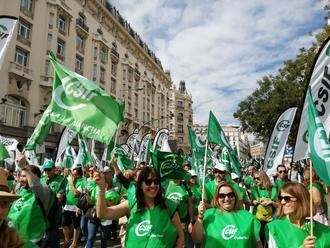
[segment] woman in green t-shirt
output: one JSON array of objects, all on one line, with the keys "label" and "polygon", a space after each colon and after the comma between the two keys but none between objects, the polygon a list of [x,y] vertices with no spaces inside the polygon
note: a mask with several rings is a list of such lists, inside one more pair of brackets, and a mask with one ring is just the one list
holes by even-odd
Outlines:
[{"label": "woman in green t-shirt", "polygon": [[104,177],[101,173],[95,172],[94,179],[99,187],[99,193],[97,199],[97,214],[98,218],[116,219],[126,215],[129,216],[126,235],[125,248],[136,247],[155,247],[159,248],[182,247],[184,242],[184,238],[179,217],[176,208],[177,206],[170,200],[165,200],[161,191],[159,177],[156,172],[152,167],[145,167],[140,173],[137,181],[135,198],[131,198],[115,206],[107,207],[105,199],[105,182]]},{"label": "woman in green t-shirt", "polygon": [[224,181],[218,185],[212,202],[212,207],[205,212],[205,203],[201,201],[198,208],[198,217],[193,227],[192,237],[195,243],[199,243],[203,242],[205,248],[222,247],[250,248],[263,247],[259,239],[260,223],[254,215],[243,209],[239,209],[239,200],[236,191],[230,183]]},{"label": "woman in green t-shirt", "polygon": [[279,196],[278,195],[279,206],[277,214],[278,218],[266,225],[265,231],[269,248],[288,248],[295,247],[308,248],[306,247],[326,248],[330,248],[330,228],[315,221],[313,231],[314,237],[310,236],[310,222],[305,218],[308,218],[310,214],[310,204],[309,200],[310,196],[308,191],[302,184],[290,182],[285,185],[281,188]]},{"label": "woman in green t-shirt", "polygon": [[[328,207],[326,199],[326,193],[321,182],[314,169],[312,169],[312,181],[313,201],[316,210],[316,214],[313,217],[314,220],[326,225],[328,225]],[[310,173],[308,168],[304,172],[304,184],[309,191],[310,191]]]}]

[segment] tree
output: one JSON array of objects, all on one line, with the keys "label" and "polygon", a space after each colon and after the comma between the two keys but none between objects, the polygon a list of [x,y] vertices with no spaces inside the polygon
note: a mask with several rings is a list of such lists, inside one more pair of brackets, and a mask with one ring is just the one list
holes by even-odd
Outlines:
[{"label": "tree", "polygon": [[241,123],[243,131],[250,132],[254,134],[261,140],[265,142],[269,139],[274,125],[280,114],[288,108],[297,106],[298,108],[294,122],[291,129],[291,133],[289,137],[288,143],[293,144],[298,128],[302,106],[304,99],[304,95],[308,85],[308,79],[311,72],[312,66],[318,51],[321,45],[330,35],[330,26],[325,26],[322,31],[315,36],[315,40],[309,49],[301,48],[298,54],[294,60],[285,61],[283,66],[276,75],[268,75],[257,81],[258,86],[256,90],[239,104],[237,111],[233,114],[235,118],[239,119]]}]

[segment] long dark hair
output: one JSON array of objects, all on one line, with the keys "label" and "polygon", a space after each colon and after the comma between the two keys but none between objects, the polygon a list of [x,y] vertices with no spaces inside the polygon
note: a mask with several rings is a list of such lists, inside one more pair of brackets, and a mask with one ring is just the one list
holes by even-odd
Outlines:
[{"label": "long dark hair", "polygon": [[[138,212],[142,212],[144,211],[146,206],[145,207],[144,194],[142,188],[142,182],[143,182],[148,179],[150,175],[155,176],[159,180],[159,176],[154,169],[155,168],[149,167],[145,167],[140,173],[137,182],[136,192],[137,206],[137,210]],[[159,205],[162,209],[166,208],[165,202],[164,198],[162,194],[161,186],[159,184],[159,189],[154,201],[155,206]]]}]

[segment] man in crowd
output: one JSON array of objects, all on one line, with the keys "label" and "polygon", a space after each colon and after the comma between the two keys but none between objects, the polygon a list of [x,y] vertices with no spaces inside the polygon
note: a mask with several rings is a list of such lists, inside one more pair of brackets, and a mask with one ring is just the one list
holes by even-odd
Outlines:
[{"label": "man in crowd", "polygon": [[280,192],[280,190],[287,182],[288,184],[288,177],[287,168],[282,164],[281,164],[277,166],[277,177],[275,181],[275,185],[277,193],[278,192]]},{"label": "man in crowd", "polygon": [[23,154],[18,154],[16,161],[21,170],[19,181],[20,184],[16,192],[21,198],[15,201],[12,206],[8,215],[8,220],[19,233],[20,237],[24,242],[29,243],[40,244],[48,226],[47,215],[52,204],[51,197],[52,193],[49,187],[40,183],[41,171],[37,166],[31,165],[27,165],[25,157]]},{"label": "man in crowd", "polygon": [[[68,182],[66,190],[66,204],[63,209],[63,215],[62,222],[63,232],[65,240],[64,246],[67,247],[73,248],[77,247],[80,230],[80,222],[81,216],[80,211],[77,206],[79,198],[83,191],[85,187],[85,179],[83,178],[82,167],[76,167],[72,170],[72,174],[68,178]],[[70,239],[70,227],[73,222],[74,229],[73,236],[73,240],[72,245]]]},{"label": "man in crowd", "polygon": [[49,186],[52,191],[54,196],[56,196],[54,204],[57,205],[52,208],[53,212],[51,213],[53,220],[50,225],[46,232],[46,236],[45,243],[42,245],[45,247],[59,247],[60,243],[59,228],[61,224],[62,212],[62,202],[64,198],[67,181],[63,176],[56,174],[55,164],[52,160],[48,160],[44,163],[43,168],[45,175],[41,179],[42,183]]}]

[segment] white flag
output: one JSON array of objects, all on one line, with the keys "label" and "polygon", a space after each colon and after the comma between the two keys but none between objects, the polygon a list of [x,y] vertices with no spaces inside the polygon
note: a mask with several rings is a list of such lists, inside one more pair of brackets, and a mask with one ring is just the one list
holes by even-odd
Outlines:
[{"label": "white flag", "polygon": [[4,61],[6,50],[7,50],[12,36],[17,22],[17,18],[16,17],[8,16],[0,16],[0,69],[1,69],[3,61]]},{"label": "white flag", "polygon": [[[308,81],[310,86],[312,90],[312,95],[315,105],[317,111],[326,131],[329,131],[330,127],[330,39],[327,39],[322,46],[318,55],[316,62],[313,67],[311,75]],[[309,157],[308,152],[308,141],[307,122],[306,122],[308,110],[307,98],[307,94],[306,94],[300,120],[298,132],[296,140],[295,149],[293,159],[295,161],[301,160]]]},{"label": "white flag", "polygon": [[268,175],[275,173],[277,165],[282,164],[285,148],[287,140],[294,118],[297,108],[293,107],[288,109],[281,114],[276,123],[273,130],[271,138],[269,141],[265,158],[264,163],[264,171],[266,171]]}]

